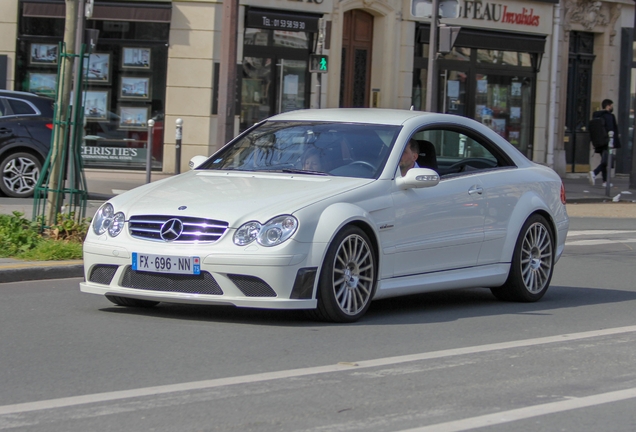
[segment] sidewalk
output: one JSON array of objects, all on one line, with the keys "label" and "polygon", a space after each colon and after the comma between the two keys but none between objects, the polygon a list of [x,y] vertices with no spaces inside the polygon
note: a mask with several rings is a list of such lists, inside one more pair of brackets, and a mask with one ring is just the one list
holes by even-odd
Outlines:
[{"label": "sidewalk", "polygon": [[[599,179],[596,186],[590,186],[587,174],[567,174],[563,180],[568,204],[598,203],[610,205],[614,202],[629,203],[636,203],[636,189],[629,189],[629,175],[619,175],[612,179],[613,186],[609,198],[606,194],[606,189],[601,186],[602,181]],[[83,265],[81,260],[73,261],[45,262],[27,262],[6,258],[0,258],[0,283],[45,279],[83,277]],[[146,172],[115,172],[107,170],[87,170],[86,174],[89,193],[89,200],[87,204],[87,217],[92,217],[102,203],[111,197],[146,183]],[[4,198],[0,196],[0,214],[11,214],[14,210],[24,213],[27,218],[31,217],[33,206],[33,200]],[[159,173],[151,173],[151,182],[172,176]]]}]

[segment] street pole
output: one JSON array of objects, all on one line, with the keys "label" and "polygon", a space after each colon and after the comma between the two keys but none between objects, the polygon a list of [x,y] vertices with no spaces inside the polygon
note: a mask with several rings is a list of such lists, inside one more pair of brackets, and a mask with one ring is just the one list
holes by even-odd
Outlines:
[{"label": "street pole", "polygon": [[47,199],[46,225],[51,226],[55,224],[61,206],[59,189],[64,180],[61,175],[65,161],[61,159],[64,152],[65,140],[68,127],[67,120],[73,75],[72,71],[74,60],[72,56],[75,52],[75,47],[77,24],[77,12],[78,0],[65,0],[66,10],[64,36],[64,45],[68,55],[60,56],[60,75],[57,79],[63,84],[58,86],[58,93],[56,97],[57,108],[54,121],[57,126],[51,149],[51,165],[49,179]]},{"label": "street pole", "polygon": [[608,132],[609,137],[608,150],[607,162],[606,171],[607,175],[606,186],[606,196],[611,197],[611,181],[612,163],[613,155],[612,155],[614,147],[614,134],[613,130]]},{"label": "street pole", "polygon": [[151,179],[152,150],[153,142],[152,143],[153,134],[153,130],[155,122],[153,119],[149,119],[147,124],[148,136],[147,143],[146,166],[146,183],[150,183]]},{"label": "street pole", "polygon": [[438,35],[438,24],[439,6],[440,0],[433,0],[432,5],[430,30],[429,45],[427,79],[426,104],[426,111],[431,112],[437,112],[437,57]]},{"label": "street pole", "polygon": [[223,0],[223,15],[220,66],[218,86],[218,117],[216,149],[221,147],[232,139],[234,134],[235,98],[236,93],[237,69],[237,56],[238,0]]},{"label": "street pole", "polygon": [[175,148],[175,174],[180,174],[181,156],[182,131],[183,122],[182,118],[176,118],[176,127],[175,131],[176,135]]}]

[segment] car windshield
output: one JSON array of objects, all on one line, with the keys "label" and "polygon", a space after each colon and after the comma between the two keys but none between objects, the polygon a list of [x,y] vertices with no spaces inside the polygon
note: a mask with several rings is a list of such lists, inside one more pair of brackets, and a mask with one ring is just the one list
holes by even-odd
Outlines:
[{"label": "car windshield", "polygon": [[402,126],[388,125],[315,122],[295,122],[268,121],[251,130],[223,149],[198,169],[285,172],[367,178],[376,178],[380,173]]}]

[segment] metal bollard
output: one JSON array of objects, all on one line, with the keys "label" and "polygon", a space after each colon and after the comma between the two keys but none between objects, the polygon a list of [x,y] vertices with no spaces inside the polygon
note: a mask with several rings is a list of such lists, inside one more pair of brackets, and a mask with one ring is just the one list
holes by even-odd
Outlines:
[{"label": "metal bollard", "polygon": [[150,183],[151,179],[151,174],[152,152],[152,147],[153,129],[155,122],[152,118],[148,122],[148,135],[147,144],[146,167],[146,183]]},{"label": "metal bollard", "polygon": [[180,174],[181,154],[182,129],[183,122],[182,118],[176,118],[176,134],[175,149],[176,153],[175,158],[175,174]]},{"label": "metal bollard", "polygon": [[608,151],[607,163],[606,170],[607,174],[606,189],[606,196],[611,197],[611,180],[612,164],[614,144],[614,131],[607,132],[609,136]]}]

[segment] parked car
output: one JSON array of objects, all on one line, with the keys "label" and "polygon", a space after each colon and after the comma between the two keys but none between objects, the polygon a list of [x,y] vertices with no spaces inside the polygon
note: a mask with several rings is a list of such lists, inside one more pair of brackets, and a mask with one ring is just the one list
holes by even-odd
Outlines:
[{"label": "parked car", "polygon": [[42,166],[50,147],[53,124],[52,125],[54,99],[29,93],[16,91],[0,90],[0,191],[7,196],[20,198],[32,196],[41,172]]},{"label": "parked car", "polygon": [[[533,163],[491,129],[470,119],[451,115],[399,110],[369,109],[298,110],[277,115],[244,132],[210,157],[196,157],[191,160],[192,171],[131,190],[106,202],[96,213],[84,244],[85,281],[80,284],[81,291],[105,296],[117,306],[152,307],[160,302],[202,304],[279,309],[305,309],[313,319],[350,323],[362,317],[374,299],[449,289],[486,287],[499,299],[527,302],[537,301],[547,292],[555,265],[563,251],[569,224],[562,181],[552,169]],[[399,164],[407,143],[413,138],[419,143],[418,166],[402,174]]]}]

